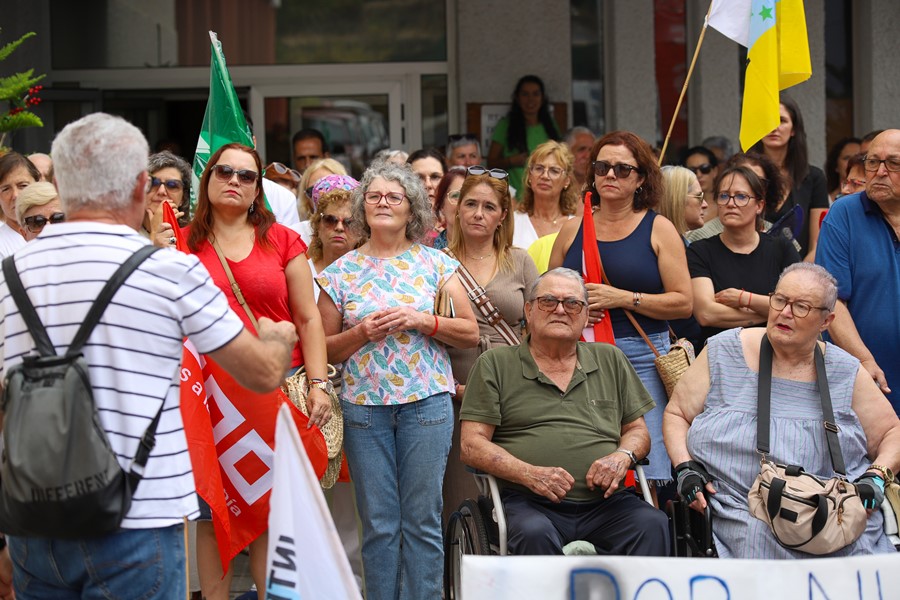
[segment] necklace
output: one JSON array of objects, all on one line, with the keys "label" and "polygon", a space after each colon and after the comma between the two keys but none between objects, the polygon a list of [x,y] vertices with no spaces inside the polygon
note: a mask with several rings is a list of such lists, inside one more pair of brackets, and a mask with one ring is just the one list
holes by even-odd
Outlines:
[{"label": "necklace", "polygon": [[561,212],[560,214],[558,214],[553,218],[552,219],[545,217],[539,216],[535,216],[540,220],[550,223],[554,226],[556,226],[558,221],[562,216]]},{"label": "necklace", "polygon": [[471,259],[474,260],[480,261],[492,256],[492,253],[489,253],[489,254],[478,257],[467,254],[466,256]]}]

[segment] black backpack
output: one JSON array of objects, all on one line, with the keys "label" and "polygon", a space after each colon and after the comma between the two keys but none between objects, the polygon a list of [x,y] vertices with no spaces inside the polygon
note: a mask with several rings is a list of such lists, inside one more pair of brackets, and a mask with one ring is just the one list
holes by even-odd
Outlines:
[{"label": "black backpack", "polygon": [[87,363],[81,350],[115,293],[133,271],[158,248],[149,245],[141,248],[120,266],[103,288],[76,334],[65,355],[58,356],[21,282],[12,255],[2,261],[2,269],[10,292],[40,353],[25,356],[22,363],[9,369],[5,379],[0,408],[3,412],[4,447],[0,464],[0,531],[14,535],[71,539],[105,535],[117,530],[130,507],[132,498],[155,442],[155,433],[162,409],[155,416],[141,440],[130,471],[126,474],[119,464],[97,415]]}]

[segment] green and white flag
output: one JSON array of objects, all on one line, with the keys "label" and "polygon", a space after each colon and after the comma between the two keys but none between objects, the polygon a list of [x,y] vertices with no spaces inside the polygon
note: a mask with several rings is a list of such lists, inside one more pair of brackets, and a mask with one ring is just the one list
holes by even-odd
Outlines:
[{"label": "green and white flag", "polygon": [[208,101],[194,159],[191,192],[191,216],[195,213],[199,190],[200,179],[211,155],[223,145],[234,142],[253,147],[252,135],[245,118],[226,65],[224,54],[216,33],[210,30],[211,50],[210,87]]}]

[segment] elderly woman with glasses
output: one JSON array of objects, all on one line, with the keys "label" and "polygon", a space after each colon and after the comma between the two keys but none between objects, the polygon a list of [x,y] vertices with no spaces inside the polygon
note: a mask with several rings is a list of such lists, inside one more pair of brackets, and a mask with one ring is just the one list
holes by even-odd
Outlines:
[{"label": "elderly woman with glasses", "polygon": [[666,391],[654,365],[655,353],[628,317],[632,316],[659,354],[667,353],[670,345],[668,319],[687,318],[691,314],[692,296],[683,240],[671,222],[658,216],[655,210],[662,192],[662,180],[655,156],[647,143],[631,132],[617,131],[606,134],[592,147],[593,173],[587,191],[590,195],[591,211],[586,210],[583,219],[565,224],[553,247],[549,268],[564,266],[581,273],[590,255],[584,253],[586,231],[595,237],[586,241],[597,245],[604,276],[603,283],[587,283],[591,311],[588,324],[594,324],[600,319],[610,319],[616,345],[625,353],[656,405],[651,411],[644,415],[651,438],[650,464],[645,470],[648,478],[658,482],[671,481],[671,472],[662,443],[662,412],[667,401]]},{"label": "elderly woman with glasses", "polygon": [[51,182],[39,181],[28,186],[19,194],[15,208],[18,221],[22,229],[25,240],[29,241],[35,238],[47,224],[57,224],[65,221],[65,214],[62,209],[56,187]]},{"label": "elderly woman with glasses", "polygon": [[[363,558],[367,598],[390,599],[403,598],[440,598],[443,578],[443,556],[441,526],[441,487],[451,442],[453,415],[450,395],[455,390],[447,347],[472,348],[480,340],[475,317],[456,272],[459,263],[443,253],[418,243],[431,224],[431,206],[422,182],[410,167],[377,161],[364,174],[360,186],[351,193],[351,225],[368,238],[365,243],[336,260],[315,279],[322,289],[318,302],[326,331],[329,361],[343,364],[341,394],[344,422],[344,445],[363,526]],[[440,316],[434,312],[436,297],[443,292],[451,297],[456,316]]]},{"label": "elderly woman with glasses", "polygon": [[[463,180],[448,249],[460,263],[460,273],[468,275],[469,283],[465,285],[479,327],[480,341],[475,348],[449,349],[456,387],[454,423],[458,422],[458,412],[469,373],[479,355],[493,347],[518,344],[524,324],[526,295],[539,274],[527,251],[512,245],[513,214],[506,171],[498,169],[488,170],[479,166],[468,167],[468,175]],[[448,518],[464,499],[478,495],[474,480],[459,458],[459,426],[454,429],[453,450],[448,464],[444,487],[444,515]],[[487,298],[498,312],[486,316],[487,306],[482,311],[471,298]]]},{"label": "elderly woman with glasses", "polygon": [[710,338],[708,345],[678,383],[666,410],[664,421],[665,446],[677,473],[679,493],[694,510],[703,511],[709,504],[714,520],[712,535],[720,557],[773,559],[813,557],[809,554],[779,546],[767,523],[749,513],[748,495],[761,466],[757,451],[758,385],[762,369],[761,346],[766,338],[771,348],[770,449],[769,460],[779,464],[801,466],[806,472],[823,479],[834,477],[834,466],[829,452],[815,361],[816,351],[824,353],[824,374],[833,407],[837,436],[849,480],[854,481],[869,515],[862,537],[827,557],[895,552],[885,534],[882,514],[878,507],[884,499],[884,484],[900,466],[900,423],[890,404],[858,360],[834,345],[817,341],[833,321],[837,295],[836,281],[824,268],[808,263],[796,263],[783,271],[772,296],[764,298],[767,309],[766,326],[748,329],[733,328]]},{"label": "elderly woman with glasses", "polygon": [[[307,400],[311,424],[324,425],[331,417],[331,401],[323,388],[327,382],[326,346],[322,322],[313,297],[313,281],[305,254],[306,246],[296,232],[275,222],[274,214],[265,206],[261,176],[262,166],[256,150],[236,143],[223,146],[211,156],[200,181],[196,215],[187,231],[187,244],[209,272],[215,284],[225,293],[231,307],[250,331],[256,331],[256,321],[263,317],[278,321],[290,321],[295,324],[300,341],[293,351],[292,372],[304,366],[311,383]],[[205,598],[228,598],[232,569],[223,575],[212,523],[202,517],[197,527],[198,564],[201,588]],[[261,598],[265,590],[267,533],[250,542],[250,569]],[[232,279],[240,290],[243,303],[237,295]]]},{"label": "elderly woman with glasses", "polygon": [[191,168],[183,159],[168,151],[151,154],[148,161],[148,171],[150,175],[147,197],[148,204],[146,214],[141,227],[141,233],[156,245],[162,247],[175,247],[175,239],[172,225],[162,221],[162,201],[169,203],[180,225],[185,226],[189,221],[185,216],[188,211],[190,198]]},{"label": "elderly woman with glasses", "polygon": [[522,199],[514,216],[515,226],[513,244],[526,250],[539,238],[558,233],[566,221],[574,217],[579,212],[579,203],[578,192],[573,185],[573,174],[574,156],[565,144],[554,141],[548,141],[536,147],[527,159]]},{"label": "elderly woman with glasses", "polygon": [[687,255],[694,298],[694,316],[702,327],[701,346],[710,336],[732,327],[757,325],[765,322],[769,311],[767,295],[773,290],[780,274],[786,267],[800,260],[800,255],[790,241],[782,236],[771,236],[760,232],[759,227],[766,201],[766,187],[750,166],[725,167],[717,179],[715,201],[718,205],[718,216],[724,228],[723,232],[716,236],[693,242],[688,249]]}]

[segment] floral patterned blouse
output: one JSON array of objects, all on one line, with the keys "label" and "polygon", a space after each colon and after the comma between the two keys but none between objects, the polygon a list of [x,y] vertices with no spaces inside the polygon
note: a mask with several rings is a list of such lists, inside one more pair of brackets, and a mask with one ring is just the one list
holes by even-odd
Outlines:
[{"label": "floral patterned blouse", "polygon": [[[393,258],[373,258],[353,249],[323,270],[316,279],[322,290],[330,296],[343,316],[344,330],[352,328],[373,312],[396,306],[408,306],[418,311],[433,313],[435,294],[456,271],[459,263],[442,252],[415,243],[407,251]],[[341,394],[343,401],[363,405],[385,405],[409,403],[443,392],[452,392],[453,377],[447,348],[419,330],[397,331],[379,342],[368,342],[345,361],[343,368]]]}]

